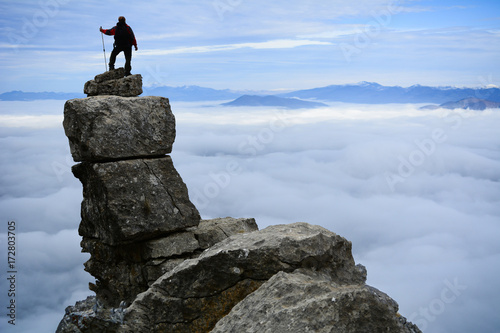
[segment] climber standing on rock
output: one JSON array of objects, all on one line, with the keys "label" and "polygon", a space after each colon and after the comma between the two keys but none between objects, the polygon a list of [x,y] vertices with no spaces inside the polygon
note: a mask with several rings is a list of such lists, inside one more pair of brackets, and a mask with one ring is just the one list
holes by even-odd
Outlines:
[{"label": "climber standing on rock", "polygon": [[125,66],[125,76],[131,75],[131,66],[132,50],[132,46],[134,46],[136,51],[138,50],[136,39],[131,27],[127,25],[125,17],[119,16],[117,25],[110,29],[104,29],[103,30],[101,26],[99,31],[107,35],[114,35],[114,47],[111,53],[109,61],[109,70],[113,70],[116,58],[119,53],[123,51],[126,59]]}]

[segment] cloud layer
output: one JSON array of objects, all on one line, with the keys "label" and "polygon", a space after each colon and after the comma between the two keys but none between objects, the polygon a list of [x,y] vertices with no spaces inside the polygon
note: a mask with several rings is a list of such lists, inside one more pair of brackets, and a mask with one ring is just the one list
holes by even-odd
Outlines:
[{"label": "cloud layer", "polygon": [[[416,322],[426,332],[495,332],[500,323],[494,313],[500,285],[497,281],[500,246],[497,240],[500,230],[500,162],[498,129],[500,118],[498,110],[481,112],[440,110],[420,112],[415,105],[375,105],[335,104],[323,109],[293,111],[264,108],[221,108],[213,104],[173,103],[173,110],[177,120],[177,137],[172,155],[175,166],[188,186],[191,198],[204,218],[227,216],[254,217],[261,228],[274,224],[302,221],[321,225],[351,240],[356,261],[368,268],[368,283],[387,293],[400,304],[400,313]],[[18,222],[20,295],[19,324],[14,332],[53,332],[68,305],[91,294],[86,284],[93,279],[82,268],[87,255],[80,253],[78,231],[81,185],[70,173],[69,149],[59,119],[43,128],[0,127],[2,162],[0,166],[0,220]],[[9,105],[11,118],[31,114],[32,103],[18,102]],[[38,102],[39,107],[51,109],[53,102]],[[1,230],[0,247],[5,245],[5,233]],[[0,288],[7,288],[3,280]]]},{"label": "cloud layer", "polygon": [[[479,112],[418,111],[416,106],[400,105],[366,106],[341,104],[322,110],[300,111],[266,110],[266,116],[254,109],[227,109],[227,119],[233,119],[233,124],[221,123],[217,112],[195,116],[192,108],[178,108],[179,134],[174,149],[174,162],[190,189],[191,195],[204,217],[232,215],[255,217],[261,228],[271,224],[304,221],[325,226],[352,241],[356,260],[368,267],[368,282],[386,292],[397,300],[402,314],[411,318],[427,332],[465,332],[476,329],[491,332],[500,324],[493,316],[494,300],[487,296],[489,290],[499,291],[500,285],[494,281],[500,256],[500,247],[496,239],[499,233],[500,156],[497,151],[499,140],[495,128],[500,120],[498,111]],[[400,181],[391,183],[391,177],[400,177]],[[197,140],[202,132],[205,140]]]}]

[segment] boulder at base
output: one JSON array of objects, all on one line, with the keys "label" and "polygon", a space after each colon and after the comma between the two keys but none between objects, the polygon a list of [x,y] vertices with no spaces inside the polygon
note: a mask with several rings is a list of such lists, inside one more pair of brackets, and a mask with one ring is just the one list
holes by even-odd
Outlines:
[{"label": "boulder at base", "polygon": [[[321,227],[301,222],[288,225],[275,225],[260,231],[234,234],[207,249],[196,258],[184,260],[160,277],[144,292],[138,295],[130,305],[123,301],[112,309],[104,307],[93,299],[77,303],[75,307],[69,307],[58,328],[57,333],[81,332],[94,333],[108,332],[123,333],[141,332],[212,333],[234,332],[251,333],[296,333],[309,332],[332,333],[382,332],[401,333],[422,333],[419,329],[398,313],[398,304],[384,293],[365,284],[366,270],[362,265],[355,265],[351,252],[351,243],[344,238]],[[219,222],[212,222],[201,228],[193,228],[208,235]]]},{"label": "boulder at base", "polygon": [[268,332],[276,333],[301,332],[330,333],[334,332],[345,333],[374,332],[409,333],[421,332],[417,327],[409,322],[398,313],[398,304],[384,293],[368,285],[354,284],[341,285],[335,282],[327,275],[307,270],[298,270],[292,273],[279,272],[266,282],[257,290],[235,306],[228,315],[221,319],[210,333],[221,333],[232,332],[245,333]]},{"label": "boulder at base", "polygon": [[[366,277],[366,272],[363,267],[355,265],[351,252],[351,243],[344,238],[319,226],[314,226],[304,223],[271,226],[261,231],[234,235],[218,243],[207,250],[198,258],[185,261],[160,278],[145,292],[139,295],[129,308],[124,310],[123,324],[117,332],[209,332],[219,320],[229,313],[232,308],[274,275],[280,272],[293,272],[298,269],[319,272],[338,285],[363,285]],[[306,300],[309,295],[305,294],[301,297]]]}]

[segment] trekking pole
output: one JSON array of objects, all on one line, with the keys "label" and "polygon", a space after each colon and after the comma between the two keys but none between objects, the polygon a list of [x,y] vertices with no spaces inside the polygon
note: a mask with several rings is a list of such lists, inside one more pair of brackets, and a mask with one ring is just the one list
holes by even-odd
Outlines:
[{"label": "trekking pole", "polygon": [[102,41],[103,45],[104,59],[105,67],[105,71],[108,71],[106,61],[105,45],[104,42],[103,33],[101,32]]}]

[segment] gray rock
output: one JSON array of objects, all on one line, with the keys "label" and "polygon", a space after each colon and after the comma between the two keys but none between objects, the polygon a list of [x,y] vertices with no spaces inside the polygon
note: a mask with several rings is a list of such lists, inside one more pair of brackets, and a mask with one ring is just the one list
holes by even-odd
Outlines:
[{"label": "gray rock", "polygon": [[[162,246],[162,244],[170,242],[169,237],[148,242],[144,257],[149,259],[144,269],[145,270],[149,285],[155,282],[159,277],[168,272],[187,259],[196,258],[200,255],[202,251],[212,246],[230,236],[247,232],[258,231],[258,226],[253,218],[236,218],[227,217],[208,220],[202,220],[198,226],[186,229],[188,232],[179,235],[168,245]],[[197,248],[190,252],[189,251],[194,248],[193,236],[197,241]],[[178,253],[170,257],[167,255],[172,253]],[[181,242],[182,238],[186,240]]]},{"label": "gray rock", "polygon": [[168,99],[161,97],[143,97],[131,98],[112,96],[100,96],[81,99],[75,99],[67,101],[64,108],[64,118],[63,125],[69,141],[71,153],[75,161],[88,161],[92,162],[155,156],[159,156],[170,153],[175,139],[175,119],[170,107]]},{"label": "gray rock", "polygon": [[[189,228],[188,231],[182,231],[151,240],[113,246],[105,244],[99,239],[85,237],[82,242],[82,251],[90,253],[91,257],[85,264],[85,270],[96,278],[96,283],[91,285],[91,289],[95,292],[100,302],[106,307],[116,307],[123,301],[130,304],[139,293],[146,291],[153,282],[185,260],[198,257],[207,246],[206,235],[217,234],[223,228],[227,232],[222,236],[225,238],[238,233],[257,230],[257,226],[254,219],[237,219],[229,218],[209,220],[202,220],[198,226]],[[222,239],[217,238],[210,242],[210,246]]]},{"label": "gray rock", "polygon": [[73,173],[83,184],[82,220],[79,229],[80,235],[92,239],[98,239],[105,244],[113,245],[137,242],[142,240],[155,239],[186,228],[198,225],[200,221],[199,213],[189,199],[187,188],[180,176],[175,169],[169,155],[162,158],[128,160],[104,163],[92,163],[84,162],[73,167]]},{"label": "gray rock", "polygon": [[211,333],[224,333],[228,332],[249,333],[279,333],[302,332],[330,333],[335,332],[350,333],[367,332],[416,333],[421,331],[399,314],[397,303],[384,293],[372,287],[362,284],[352,284],[342,285],[336,283],[327,275],[307,270],[298,270],[292,273],[279,272],[266,282],[258,289],[235,306],[230,313],[219,321]]},{"label": "gray rock", "polygon": [[125,68],[121,67],[114,70],[110,70],[105,72],[101,74],[99,74],[94,77],[94,81],[97,83],[102,83],[107,81],[120,79],[125,77]]},{"label": "gray rock", "polygon": [[202,249],[206,249],[212,246],[226,238],[232,235],[259,230],[254,218],[244,218],[236,219],[229,217],[225,218],[219,218],[208,220],[204,220],[197,227],[189,229],[193,232]]},{"label": "gray rock", "polygon": [[143,252],[143,258],[148,260],[155,259],[168,258],[194,252],[200,248],[199,244],[193,233],[189,232],[180,232],[167,237],[165,237],[146,242]]},{"label": "gray rock", "polygon": [[323,228],[302,223],[287,225],[272,226],[260,231],[235,235],[218,243],[204,252],[196,259],[186,260],[158,279],[146,292],[139,294],[130,307],[125,310],[124,325],[120,327],[119,332],[140,331],[171,332],[207,332],[239,302],[279,271],[290,272],[302,268],[326,274],[334,283],[363,284],[365,278],[355,266],[351,253],[351,243],[343,238]]},{"label": "gray rock", "polygon": [[73,306],[67,307],[63,318],[56,329],[56,333],[72,333],[93,332],[97,333],[108,332],[115,332],[123,322],[124,306],[110,309],[104,308],[97,300],[95,296],[89,296],[86,300],[80,301]]},{"label": "gray rock", "polygon": [[176,256],[180,256],[187,253],[193,253],[197,250],[204,250],[229,237],[236,234],[252,232],[258,230],[258,226],[253,218],[241,218],[237,219],[229,217],[206,220],[202,220],[197,227],[188,228],[186,232],[181,232],[170,236],[149,241],[145,243],[145,248],[143,252],[143,258],[148,259],[155,259],[168,258]]},{"label": "gray rock", "polygon": [[112,70],[96,76],[94,80],[87,81],[84,86],[84,93],[88,96],[109,95],[113,95],[125,97],[136,97],[143,93],[142,84],[142,76],[139,74],[124,77],[124,71],[122,67],[116,70]]},{"label": "gray rock", "polygon": [[[175,259],[178,264],[159,278],[144,292],[137,295],[131,304],[123,301],[110,307],[104,306],[97,297],[68,308],[56,333],[81,332],[95,333],[106,332],[132,333],[137,332],[262,332],[266,333],[303,332],[338,333],[376,332],[421,333],[419,329],[399,314],[397,303],[384,293],[365,284],[366,270],[361,265],[355,266],[351,253],[351,242],[323,228],[302,223],[269,227],[261,231],[237,233],[252,227],[252,219],[238,219],[240,223],[246,220],[242,230],[235,219],[226,218],[206,221],[175,236],[175,243],[185,239],[189,245],[193,239],[186,234],[195,234],[197,229],[204,230],[202,234],[207,235],[207,231],[223,227],[236,233],[208,249],[196,258],[187,260]],[[157,250],[149,251],[153,244],[161,246],[162,242],[147,241],[148,257]],[[183,252],[175,247],[165,252],[173,255]]]},{"label": "gray rock", "polygon": [[138,294],[144,291],[148,288],[147,276],[145,276],[144,268],[145,262],[141,256],[141,252],[142,248],[141,243],[137,243],[117,246],[104,245],[100,240],[85,238],[81,241],[82,252],[90,253],[90,258],[84,265],[86,271],[96,278],[95,283],[89,283],[90,290],[94,291],[100,303],[106,308],[118,306],[123,301],[131,303]]},{"label": "gray rock", "polygon": [[67,101],[65,106],[63,123],[74,160],[83,162],[73,167],[73,173],[83,184],[82,220],[79,228],[82,250],[91,254],[84,268],[97,279],[89,286],[97,295],[66,309],[66,314],[57,329],[57,333],[211,332],[381,332],[416,333],[421,331],[397,313],[397,304],[385,294],[366,285],[366,268],[354,264],[349,241],[321,227],[302,223],[272,226],[259,232],[254,219],[222,218],[202,221],[196,208],[189,199],[187,188],[169,157],[175,137],[175,121],[167,99],[159,97],[130,97],[142,92],[141,76],[124,77],[123,69],[102,73],[86,84],[85,91],[89,94],[116,94],[122,96],[99,96]]}]

